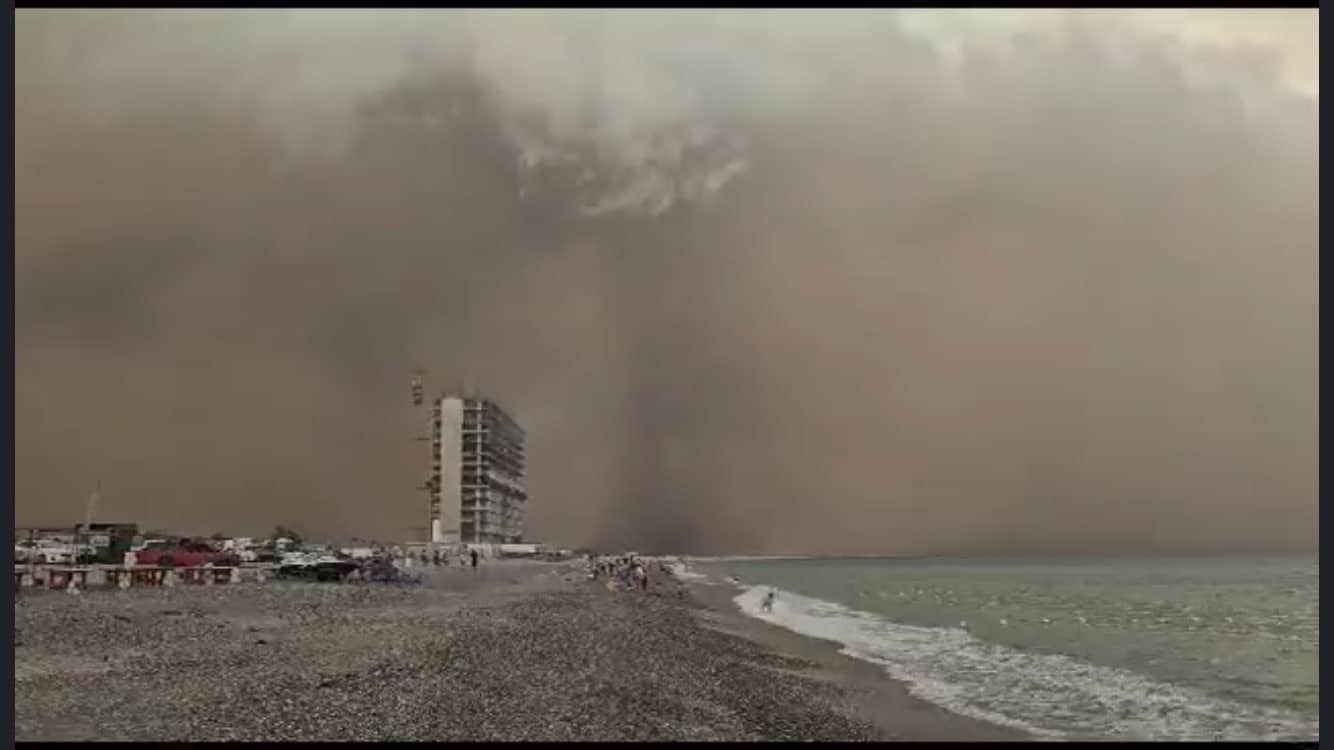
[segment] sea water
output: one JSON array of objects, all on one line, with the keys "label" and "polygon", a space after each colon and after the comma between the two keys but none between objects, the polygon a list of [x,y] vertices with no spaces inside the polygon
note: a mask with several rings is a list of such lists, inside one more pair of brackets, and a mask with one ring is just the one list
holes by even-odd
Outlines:
[{"label": "sea water", "polygon": [[[1098,559],[768,559],[695,561],[685,572],[720,583],[734,576],[741,581],[736,601],[746,613],[801,633],[839,642],[847,654],[883,666],[890,675],[907,683],[915,695],[960,713],[1057,739],[1236,740],[1315,740],[1319,734],[1319,627],[1318,559],[1312,556]],[[771,613],[760,602],[771,588],[777,595]]]}]

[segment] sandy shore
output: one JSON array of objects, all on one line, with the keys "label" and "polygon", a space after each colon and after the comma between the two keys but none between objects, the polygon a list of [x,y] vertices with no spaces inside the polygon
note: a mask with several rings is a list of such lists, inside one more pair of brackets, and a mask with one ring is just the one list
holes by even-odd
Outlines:
[{"label": "sandy shore", "polygon": [[943,712],[912,697],[875,667],[838,655],[836,647],[740,615],[724,587],[687,587],[665,576],[655,576],[648,594],[610,592],[569,565],[492,563],[478,571],[445,569],[424,586],[277,584],[87,592],[79,597],[57,592],[25,593],[15,600],[15,732],[19,740],[711,740],[1008,739],[1020,735]]}]

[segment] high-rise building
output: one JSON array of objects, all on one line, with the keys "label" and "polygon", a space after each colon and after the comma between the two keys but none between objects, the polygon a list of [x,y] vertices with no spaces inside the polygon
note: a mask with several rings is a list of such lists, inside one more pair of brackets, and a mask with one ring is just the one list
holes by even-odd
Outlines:
[{"label": "high-rise building", "polygon": [[431,541],[435,543],[514,543],[522,541],[524,519],[528,498],[524,483],[525,433],[507,413],[493,402],[483,399],[446,396],[435,402],[432,411],[432,474],[427,486],[430,493]]}]

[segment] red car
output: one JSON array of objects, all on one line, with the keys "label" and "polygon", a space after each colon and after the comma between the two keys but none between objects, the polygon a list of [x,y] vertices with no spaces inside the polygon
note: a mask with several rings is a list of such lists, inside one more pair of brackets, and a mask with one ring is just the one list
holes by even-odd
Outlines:
[{"label": "red car", "polygon": [[235,565],[240,561],[236,556],[228,552],[217,551],[206,542],[184,539],[173,542],[154,543],[136,554],[136,562],[141,565],[168,567],[196,567],[211,563],[216,566]]}]

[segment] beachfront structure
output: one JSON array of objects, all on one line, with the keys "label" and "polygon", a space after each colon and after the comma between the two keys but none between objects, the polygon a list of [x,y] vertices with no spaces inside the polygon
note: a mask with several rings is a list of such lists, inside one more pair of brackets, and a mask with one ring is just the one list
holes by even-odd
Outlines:
[{"label": "beachfront structure", "polygon": [[430,539],[432,543],[501,544],[521,542],[528,498],[524,482],[525,434],[513,418],[494,402],[481,398],[446,396],[437,400],[432,406],[432,472],[427,484],[430,495]]}]

